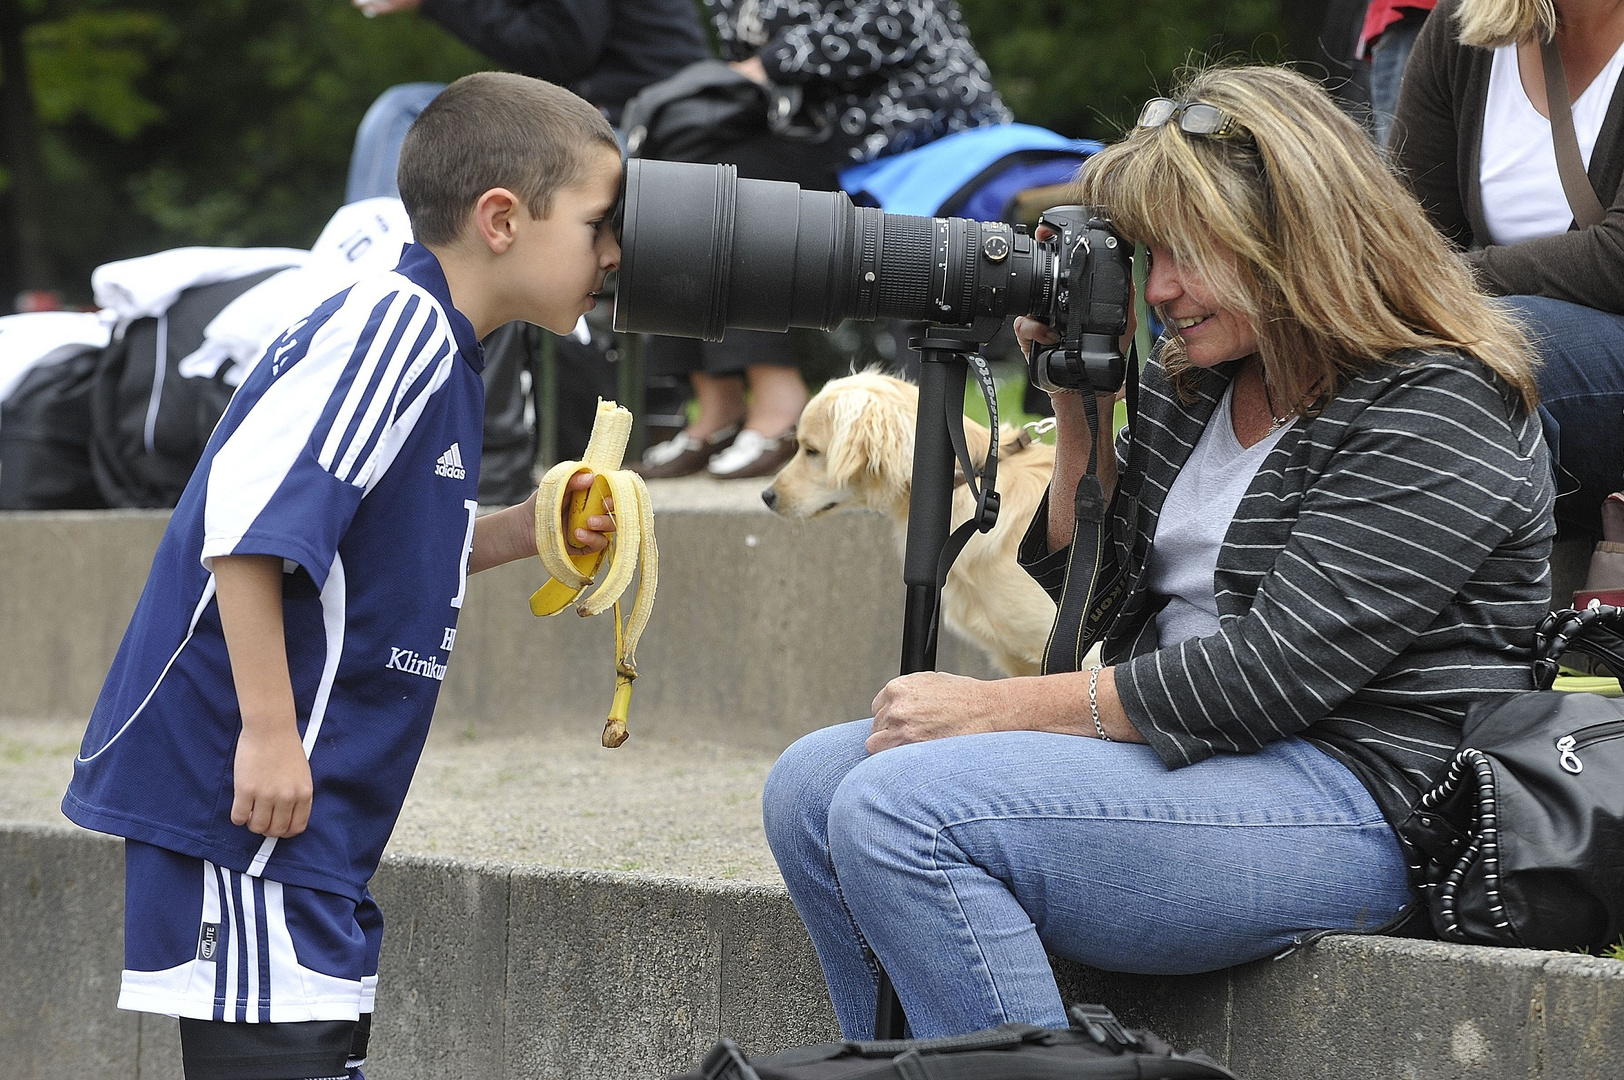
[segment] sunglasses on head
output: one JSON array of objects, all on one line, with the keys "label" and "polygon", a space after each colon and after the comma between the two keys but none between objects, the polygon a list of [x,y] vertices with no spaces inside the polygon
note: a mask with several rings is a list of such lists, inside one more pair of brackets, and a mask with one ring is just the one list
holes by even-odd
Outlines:
[{"label": "sunglasses on head", "polygon": [[1204,102],[1182,102],[1167,98],[1160,97],[1149,100],[1144,106],[1137,123],[1138,128],[1157,128],[1176,119],[1181,130],[1187,133],[1215,138],[1245,138],[1249,134],[1236,120],[1215,106]]}]

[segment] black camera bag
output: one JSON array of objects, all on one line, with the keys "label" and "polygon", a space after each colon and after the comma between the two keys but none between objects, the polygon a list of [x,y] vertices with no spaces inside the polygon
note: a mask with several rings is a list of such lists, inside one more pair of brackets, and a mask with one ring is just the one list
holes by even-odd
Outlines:
[{"label": "black camera bag", "polygon": [[1538,690],[1472,706],[1468,713],[1461,743],[1442,782],[1424,795],[1400,832],[1420,861],[1411,868],[1425,897],[1435,931],[1445,940],[1498,946],[1555,949],[1610,946],[1624,933],[1624,700],[1595,694],[1552,691],[1559,655],[1571,647],[1624,671],[1624,610],[1600,605],[1583,610],[1553,611],[1536,630],[1534,672]]},{"label": "black camera bag", "polygon": [[965,1035],[939,1039],[824,1043],[749,1059],[731,1039],[723,1039],[709,1052],[697,1071],[681,1074],[672,1080],[1109,1080],[1113,1078],[1234,1078],[1232,1074],[1200,1051],[1180,1054],[1150,1032],[1125,1029],[1110,1011],[1098,1005],[1078,1005],[1069,1010],[1073,1025],[1070,1029],[1050,1029],[1015,1023]]},{"label": "black camera bag", "polygon": [[58,361],[33,367],[0,406],[0,510],[98,509],[106,506],[92,475],[89,446],[91,424],[90,397],[101,350],[91,347]]},{"label": "black camera bag", "polygon": [[186,289],[162,316],[135,320],[103,351],[91,390],[90,460],[96,483],[108,506],[122,508],[174,508],[234,390],[220,372],[210,378],[181,377],[179,362],[203,344],[206,327],[230,302],[282,269],[274,267],[246,277]]},{"label": "black camera bag", "polygon": [[764,87],[717,60],[702,60],[689,65],[673,75],[643,89],[627,103],[623,118],[629,156],[672,161],[709,161],[730,146],[768,132],[768,96]]}]

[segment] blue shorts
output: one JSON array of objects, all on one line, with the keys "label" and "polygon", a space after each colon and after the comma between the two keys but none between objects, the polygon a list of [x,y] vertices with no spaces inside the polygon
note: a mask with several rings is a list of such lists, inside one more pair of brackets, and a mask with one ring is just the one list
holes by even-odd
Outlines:
[{"label": "blue shorts", "polygon": [[356,1020],[372,1012],[383,927],[382,912],[367,893],[359,903],[342,895],[246,876],[203,860],[132,840],[126,840],[125,964],[118,1007],[199,1020],[262,1023]]}]

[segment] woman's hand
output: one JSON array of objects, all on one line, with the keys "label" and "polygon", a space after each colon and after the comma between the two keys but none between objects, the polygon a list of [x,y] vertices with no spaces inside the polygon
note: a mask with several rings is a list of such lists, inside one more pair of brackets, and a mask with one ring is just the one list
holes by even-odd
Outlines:
[{"label": "woman's hand", "polygon": [[762,61],[757,55],[742,61],[730,62],[728,66],[746,77],[759,84],[766,85],[770,81]]},{"label": "woman's hand", "polygon": [[865,745],[870,754],[897,746],[960,735],[1002,730],[1007,711],[1003,706],[999,682],[980,680],[941,672],[927,671],[901,676],[890,681],[873,700],[873,731]]},{"label": "woman's hand", "polygon": [[1038,344],[1051,345],[1058,344],[1061,339],[1059,333],[1047,324],[1033,317],[1022,315],[1014,319],[1013,328],[1023,355],[1029,359],[1034,342]]}]

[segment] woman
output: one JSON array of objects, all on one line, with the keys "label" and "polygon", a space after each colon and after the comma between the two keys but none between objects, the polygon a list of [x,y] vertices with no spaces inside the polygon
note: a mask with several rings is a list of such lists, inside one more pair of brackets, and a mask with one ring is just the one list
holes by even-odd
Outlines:
[{"label": "woman", "polygon": [[[800,106],[773,131],[731,146],[707,160],[737,164],[741,176],[790,182],[823,190],[839,189],[837,173],[847,165],[914,148],[948,133],[1011,121],[952,0],[706,0],[724,57],[747,78],[792,89]],[[648,477],[679,476],[704,470],[722,479],[773,475],[795,452],[794,426],[808,398],[790,335],[734,330],[720,343],[657,338],[648,353],[651,373],[690,375],[698,408],[693,420],[674,439],[650,447],[637,471]]]},{"label": "woman", "polygon": [[[1403,82],[1395,128],[1398,165],[1430,216],[1447,237],[1464,249],[1480,283],[1522,318],[1544,359],[1539,388],[1551,444],[1564,474],[1556,514],[1564,532],[1596,536],[1602,500],[1624,486],[1624,148],[1624,6],[1617,0],[1442,0],[1421,33]],[[1580,154],[1605,215],[1596,226],[1577,228],[1558,173],[1539,42],[1553,36],[1563,63]]]},{"label": "woman", "polygon": [[[1152,973],[1201,972],[1274,954],[1318,930],[1374,930],[1396,919],[1412,898],[1394,824],[1445,768],[1470,703],[1529,688],[1527,640],[1547,605],[1552,492],[1525,344],[1515,324],[1484,296],[1359,130],[1310,79],[1280,68],[1200,72],[1174,101],[1152,101],[1134,132],[1086,166],[1076,201],[1105,208],[1123,235],[1150,248],[1148,295],[1170,332],[1143,373],[1140,410],[1120,466],[1109,436],[1092,437],[1079,393],[1053,394],[1059,439],[1051,495],[1026,536],[1022,559],[1062,606],[1043,676],[987,682],[927,672],[895,679],[875,698],[876,719],[824,729],[795,743],[773,769],[763,797],[768,838],[822,963],[845,1035],[870,1033],[877,959],[894,979],[915,1034],[936,1037],[1009,1021],[1066,1024],[1046,952],[1107,969]],[[1092,447],[1112,507],[1098,575],[1125,583],[1103,625],[1104,668],[1078,670],[1093,637],[1064,601],[1096,564],[1073,548],[1073,494]],[[1049,329],[1025,319],[1016,328],[1023,342],[1055,340]]]}]

